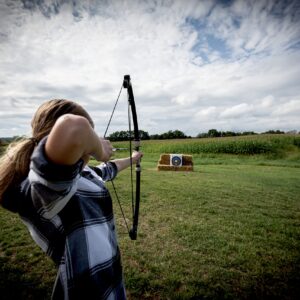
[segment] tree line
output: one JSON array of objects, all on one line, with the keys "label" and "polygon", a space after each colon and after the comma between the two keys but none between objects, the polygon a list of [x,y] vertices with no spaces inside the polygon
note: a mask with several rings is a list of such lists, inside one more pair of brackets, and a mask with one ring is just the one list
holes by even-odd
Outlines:
[{"label": "tree line", "polygon": [[[160,134],[156,134],[150,135],[147,131],[139,130],[139,135],[141,140],[154,140],[177,139],[182,139],[193,138],[190,136],[188,136],[183,132],[179,130],[170,130],[164,133]],[[219,131],[216,129],[211,129],[207,131],[209,132],[199,133],[195,138],[205,138],[224,137],[237,136],[254,135],[259,134],[252,131],[237,132],[229,131]],[[128,131],[118,131],[114,132],[108,136],[108,139],[112,141],[127,141],[133,139],[133,132]],[[0,138],[0,146],[4,146],[8,144],[14,140],[18,139],[19,137],[12,137],[8,138]],[[263,134],[281,134],[290,133],[297,134],[297,131],[286,132],[278,130],[270,130],[262,133]]]},{"label": "tree line", "polygon": [[[211,129],[206,133],[200,133],[195,137],[200,138],[217,137],[221,137],[240,136],[253,135],[257,135],[258,133],[251,131],[238,132],[228,131],[219,131],[215,129]],[[284,131],[276,130],[271,130],[267,131],[260,134],[285,134],[285,132]],[[295,131],[291,132],[288,133],[298,133]]]},{"label": "tree line", "polygon": [[[151,135],[147,132],[142,130],[139,130],[139,135],[141,140],[147,140],[168,139],[180,139],[191,138],[190,136],[186,136],[183,132],[179,130],[169,131],[161,134],[157,134]],[[127,131],[116,131],[109,135],[108,138],[111,141],[125,141],[133,139],[133,132]]]},{"label": "tree line", "polygon": [[[179,130],[170,130],[164,133],[160,134],[156,134],[150,135],[147,131],[139,130],[140,139],[143,140],[178,139],[182,139],[193,138],[190,136],[188,136],[183,132]],[[219,131],[215,129],[211,129],[204,133],[199,133],[195,138],[205,138],[224,137],[237,136],[254,135],[259,134],[252,131],[237,132],[229,131]],[[108,139],[112,141],[125,141],[133,139],[133,132],[127,131],[116,131],[108,136]],[[263,134],[283,134],[286,132],[278,130],[271,130],[261,133]],[[293,131],[288,133],[298,133]]]}]

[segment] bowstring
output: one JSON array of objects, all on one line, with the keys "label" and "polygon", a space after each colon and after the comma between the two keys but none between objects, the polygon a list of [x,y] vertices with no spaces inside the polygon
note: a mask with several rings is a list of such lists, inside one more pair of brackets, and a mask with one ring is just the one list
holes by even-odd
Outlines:
[{"label": "bowstring", "polygon": [[107,126],[104,134],[104,138],[105,138],[109,127],[115,111],[117,105],[122,91],[123,85],[122,83],[120,90],[116,101],[112,112]]},{"label": "bowstring", "polygon": [[[114,180],[110,180],[111,183],[116,197],[119,207],[125,223],[128,233],[130,232],[130,230],[127,222],[125,216],[125,214],[121,205],[121,203],[115,187],[115,185],[113,181]],[[106,162],[105,164],[107,165]]]}]

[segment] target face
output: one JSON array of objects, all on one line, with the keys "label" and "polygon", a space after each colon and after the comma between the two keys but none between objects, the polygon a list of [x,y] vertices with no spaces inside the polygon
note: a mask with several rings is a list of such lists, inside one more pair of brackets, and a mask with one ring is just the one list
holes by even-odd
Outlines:
[{"label": "target face", "polygon": [[170,160],[171,164],[171,165],[176,166],[181,166],[182,164],[182,155],[171,155],[171,162]]}]

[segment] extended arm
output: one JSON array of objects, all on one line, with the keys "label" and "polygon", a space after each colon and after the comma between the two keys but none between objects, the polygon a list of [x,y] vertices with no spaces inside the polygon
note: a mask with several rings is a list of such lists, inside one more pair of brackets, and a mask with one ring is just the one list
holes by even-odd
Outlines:
[{"label": "extended arm", "polygon": [[143,153],[135,151],[132,153],[131,160],[130,157],[121,159],[116,159],[111,161],[114,162],[116,164],[118,171],[121,171],[130,166],[131,161],[132,159],[132,164],[135,164],[140,160],[143,155]]}]

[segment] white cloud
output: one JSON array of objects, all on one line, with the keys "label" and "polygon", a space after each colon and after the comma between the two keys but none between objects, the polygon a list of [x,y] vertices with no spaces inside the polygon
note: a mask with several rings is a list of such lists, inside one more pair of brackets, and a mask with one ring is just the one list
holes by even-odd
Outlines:
[{"label": "white cloud", "polygon": [[220,113],[220,117],[229,118],[239,118],[243,117],[243,115],[251,113],[253,110],[253,106],[246,103],[242,103],[226,109],[222,112]]},{"label": "white cloud", "polygon": [[[281,129],[283,120],[285,129],[300,129],[300,121],[294,118],[300,95],[300,69],[297,63],[300,59],[300,21],[295,16],[300,14],[295,1],[287,1],[284,8],[272,1],[234,1],[232,5],[225,6],[215,1],[114,1],[98,1],[50,1],[40,7],[29,2],[26,10],[21,2],[11,1],[0,3],[0,84],[1,106],[0,136],[11,135],[10,128],[19,128],[19,134],[23,134],[37,106],[49,98],[70,98],[85,106],[94,118],[100,133],[105,127],[125,74],[131,74],[140,120],[140,128],[151,133],[160,133],[168,130],[179,129],[193,135],[210,128],[263,131],[271,124]],[[111,130],[126,129],[127,113],[123,99]],[[17,111],[19,117],[11,117]]]},{"label": "white cloud", "polygon": [[274,103],[274,97],[271,95],[269,95],[265,97],[261,100],[261,107],[266,109],[271,108],[271,107]]},{"label": "white cloud", "polygon": [[285,103],[283,103],[277,107],[276,108],[273,112],[273,115],[276,116],[288,116],[295,117],[299,118],[300,114],[300,100],[292,100]]},{"label": "white cloud", "polygon": [[219,114],[218,109],[214,106],[211,106],[204,108],[199,111],[195,114],[195,117],[200,119],[203,120],[208,120],[215,119]]}]

